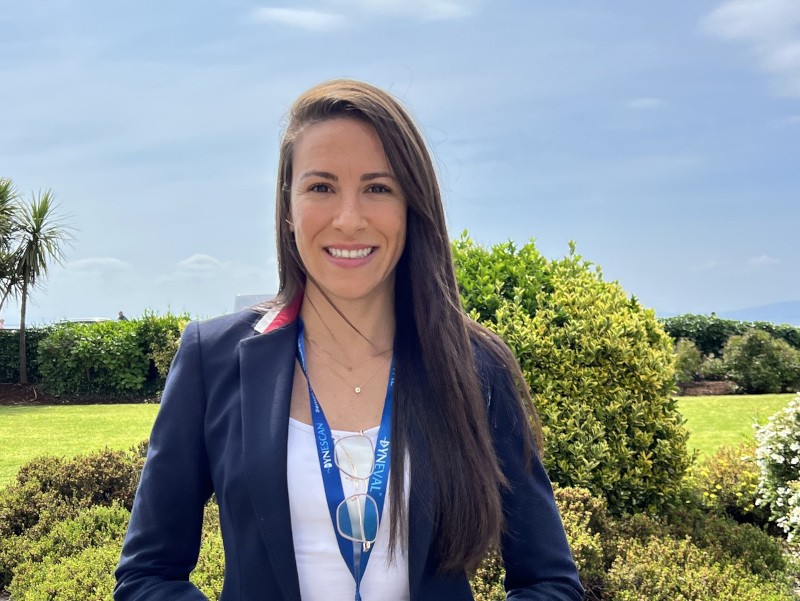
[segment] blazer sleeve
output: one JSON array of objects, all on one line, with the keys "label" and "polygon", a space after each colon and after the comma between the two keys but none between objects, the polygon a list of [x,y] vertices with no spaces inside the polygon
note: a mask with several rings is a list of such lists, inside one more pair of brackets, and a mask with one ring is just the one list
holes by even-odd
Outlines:
[{"label": "blazer sleeve", "polygon": [[493,371],[489,396],[489,419],[496,452],[509,485],[502,497],[506,526],[501,539],[501,551],[506,571],[504,584],[508,599],[539,601],[580,601],[584,593],[555,501],[551,485],[537,452],[533,450],[529,469],[525,461],[523,429],[530,427],[522,408],[510,375],[504,367],[496,367]]},{"label": "blazer sleeve", "polygon": [[115,601],[142,601],[156,599],[179,601],[207,599],[188,579],[198,560],[204,506],[213,491],[204,439],[205,396],[202,377],[199,326],[194,322],[187,325],[168,376],[157,417],[151,433],[148,453],[135,498],[130,521],[116,572]]}]

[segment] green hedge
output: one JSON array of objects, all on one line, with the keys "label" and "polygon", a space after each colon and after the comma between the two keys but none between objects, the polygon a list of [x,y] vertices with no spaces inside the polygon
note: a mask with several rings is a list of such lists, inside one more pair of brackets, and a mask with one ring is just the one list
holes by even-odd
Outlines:
[{"label": "green hedge", "polygon": [[[17,330],[0,330],[0,383],[19,383],[19,336]],[[30,382],[38,382],[40,378],[38,358],[38,344],[50,333],[50,328],[36,328],[34,329],[26,329],[27,366],[28,378]]]},{"label": "green hedge", "polygon": [[692,341],[699,348],[703,355],[721,356],[725,344],[730,337],[743,334],[750,329],[763,330],[775,338],[783,340],[796,349],[800,350],[800,327],[784,324],[774,324],[767,322],[751,322],[723,319],[713,316],[686,314],[660,320],[666,332],[675,339],[684,339]]},{"label": "green hedge", "polygon": [[157,316],[147,312],[141,319],[126,321],[112,321],[89,324],[67,324],[54,327],[38,345],[39,357],[38,362],[42,386],[48,393],[58,395],[95,395],[141,396],[154,393],[162,388],[181,333],[189,319],[187,315],[173,315]]}]

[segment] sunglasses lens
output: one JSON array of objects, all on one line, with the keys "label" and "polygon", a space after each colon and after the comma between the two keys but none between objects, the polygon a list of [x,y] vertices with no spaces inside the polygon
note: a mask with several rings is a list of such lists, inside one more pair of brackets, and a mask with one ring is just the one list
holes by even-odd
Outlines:
[{"label": "sunglasses lens", "polygon": [[340,504],[337,510],[337,526],[341,534],[346,538],[360,542],[374,542],[377,536],[379,520],[377,504],[373,498],[365,494],[358,494],[347,498]]}]

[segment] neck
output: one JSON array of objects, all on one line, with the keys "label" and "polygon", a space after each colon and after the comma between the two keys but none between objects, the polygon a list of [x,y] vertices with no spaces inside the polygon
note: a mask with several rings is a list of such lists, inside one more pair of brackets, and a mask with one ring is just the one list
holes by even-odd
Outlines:
[{"label": "neck", "polygon": [[334,308],[317,287],[310,283],[306,288],[300,315],[304,322],[307,335],[328,350],[342,352],[352,361],[391,348],[393,344],[395,329],[394,298],[378,298],[360,299],[356,302],[334,300],[341,314]]}]

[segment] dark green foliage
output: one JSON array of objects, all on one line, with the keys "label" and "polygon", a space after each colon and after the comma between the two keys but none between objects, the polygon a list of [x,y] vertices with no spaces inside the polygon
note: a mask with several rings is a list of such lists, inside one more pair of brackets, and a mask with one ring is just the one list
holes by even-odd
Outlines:
[{"label": "dark green foliage", "polygon": [[782,339],[794,348],[800,350],[800,327],[783,324],[774,324],[767,322],[749,322],[723,319],[713,316],[686,314],[661,320],[666,332],[675,339],[687,339],[693,341],[704,356],[712,354],[719,357],[726,342],[731,336],[740,335],[749,329],[755,329],[767,332],[777,339]]},{"label": "dark green foliage", "polygon": [[697,379],[699,375],[703,359],[701,353],[694,343],[686,339],[678,339],[675,344],[676,364],[676,379],[679,384],[687,384]]},{"label": "dark green foliage", "polygon": [[800,353],[783,340],[774,339],[768,332],[751,329],[740,335],[732,336],[726,343],[723,350],[723,361],[730,377],[744,392],[753,394],[795,391],[800,384]]},{"label": "dark green foliage", "polygon": [[617,558],[608,573],[607,586],[607,598],[617,601],[672,601],[679,599],[686,601],[725,601],[738,600],[759,601],[791,601],[794,597],[788,584],[780,584],[760,578],[750,573],[740,564],[735,562],[727,563],[717,561],[712,554],[695,546],[690,539],[679,540],[653,537],[646,542],[631,541],[624,553]]},{"label": "dark green foliage", "polygon": [[679,483],[690,462],[686,447],[687,432],[672,395],[674,382],[674,360],[672,344],[650,310],[643,309],[634,298],[629,298],[618,284],[603,281],[600,270],[574,253],[559,261],[546,261],[530,242],[518,250],[510,243],[485,250],[464,237],[453,244],[456,270],[466,309],[504,339],[518,358],[542,420],[546,447],[544,461],[552,479],[565,486],[579,486],[606,497],[610,511],[617,514],[647,508],[655,509],[669,503],[679,489]]},{"label": "dark green foliage", "polygon": [[723,346],[730,336],[743,333],[747,328],[747,323],[733,320],[721,319],[715,316],[686,314],[680,316],[672,317],[661,320],[665,331],[675,339],[685,339],[694,342],[703,355],[713,354],[717,356],[721,356]]},{"label": "dark green foliage", "polygon": [[709,355],[704,357],[703,357],[699,372],[700,379],[704,380],[719,381],[725,380],[728,374],[725,366],[721,358],[714,355]]},{"label": "dark green foliage", "polygon": [[142,391],[148,375],[148,362],[141,350],[137,323],[130,321],[110,321],[91,324],[67,324],[56,327],[47,338],[39,343],[39,363],[43,386],[47,392],[58,395],[101,394],[133,395]]},{"label": "dark green foliage", "polygon": [[[16,330],[0,330],[0,383],[19,383],[19,336]],[[26,329],[26,341],[25,339],[28,359],[28,382],[38,382],[41,378],[38,367],[38,345],[48,334],[51,328],[42,328],[40,329]]]},{"label": "dark green foliage", "polygon": [[176,353],[181,334],[183,330],[189,322],[189,318],[187,314],[175,315],[169,313],[163,316],[159,316],[147,310],[140,320],[136,320],[140,341],[140,346],[144,355],[149,359],[149,378],[155,377],[158,388],[162,388],[171,364],[172,359]]},{"label": "dark green foliage", "polygon": [[39,343],[39,366],[43,386],[50,394],[65,395],[79,395],[96,394],[126,396],[153,393],[162,387],[182,331],[189,317],[173,315],[159,316],[147,312],[142,319],[127,321],[112,321],[93,324],[67,324],[55,327],[46,338]]}]

